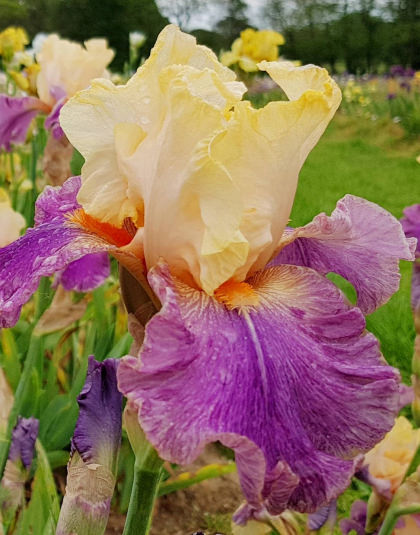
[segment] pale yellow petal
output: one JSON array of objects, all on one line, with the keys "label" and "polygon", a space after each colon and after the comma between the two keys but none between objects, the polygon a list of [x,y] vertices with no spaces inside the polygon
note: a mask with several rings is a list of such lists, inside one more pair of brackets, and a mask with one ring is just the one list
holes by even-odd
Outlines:
[{"label": "pale yellow petal", "polygon": [[213,146],[213,157],[223,165],[240,191],[243,204],[243,214],[240,230],[249,243],[250,249],[246,263],[235,271],[234,277],[241,280],[254,271],[264,267],[272,255],[289,218],[297,185],[299,172],[305,160],[329,122],[339,103],[339,96],[330,100],[329,93],[311,89],[302,92],[297,100],[286,102],[272,102],[264,108],[255,111],[248,102],[242,102],[236,106],[228,128]]},{"label": "pale yellow petal", "polygon": [[240,68],[246,72],[254,72],[258,71],[258,67],[256,62],[252,59],[248,57],[242,55],[239,59],[239,64]]},{"label": "pale yellow petal", "polygon": [[[79,93],[65,105],[61,112],[60,118],[63,129],[73,145],[82,153],[86,160],[82,173],[82,186],[78,199],[90,215],[120,226],[125,217],[133,217],[150,187],[156,173],[156,165],[169,158],[169,153],[162,145],[168,120],[188,107],[189,102],[185,102],[177,111],[176,103],[171,101],[175,93],[185,91],[193,97],[191,118],[205,114],[204,109],[208,104],[212,109],[206,120],[200,119],[204,128],[198,128],[196,124],[188,129],[190,136],[177,132],[177,154],[179,163],[185,168],[194,145],[201,141],[201,136],[207,137],[213,128],[218,128],[226,113],[246,90],[244,85],[235,81],[234,73],[220,64],[212,51],[197,45],[195,39],[171,25],[164,29],[159,37],[150,57],[126,86],[115,86],[107,80],[95,80],[89,89]],[[116,125],[123,123],[139,127],[145,133],[136,142],[140,147],[131,155],[123,154],[121,139],[115,143]],[[194,98],[200,103],[201,111],[195,113]],[[179,118],[185,131],[187,119]],[[160,162],[159,157],[164,148],[166,157]],[[186,151],[182,142],[191,138]],[[116,198],[112,200],[112,191],[116,191]],[[185,159],[180,158],[185,151]]]},{"label": "pale yellow petal", "polygon": [[50,91],[59,88],[69,97],[73,96],[76,92],[87,87],[94,78],[102,77],[107,74],[106,68],[114,56],[114,52],[107,47],[106,39],[92,39],[85,42],[85,48],[78,43],[59,38],[57,34],[51,34],[44,42],[41,50],[37,55],[37,61],[40,67],[40,71],[37,78],[37,89],[40,99],[50,105],[55,104],[55,98]]},{"label": "pale yellow petal", "polygon": [[365,462],[369,467],[369,471],[374,477],[387,480],[391,483],[391,491],[395,492],[399,486],[410,463],[420,443],[420,429],[413,429],[412,424],[404,417],[401,416],[396,419],[394,426],[384,439],[365,455]]},{"label": "pale yellow petal", "polygon": [[221,54],[220,59],[221,63],[226,66],[230,66],[234,64],[239,61],[239,56],[234,53],[231,51],[226,51]]},{"label": "pale yellow petal", "polygon": [[254,110],[249,102],[239,102],[246,87],[235,81],[234,73],[220,64],[213,53],[173,26],[169,26],[161,33],[150,57],[126,86],[116,87],[106,80],[94,81],[90,88],[77,94],[62,110],[61,123],[70,140],[87,160],[82,171],[82,184],[78,200],[90,215],[118,226],[129,216],[139,226],[143,225],[142,242],[147,267],[151,268],[162,258],[168,263],[174,275],[210,294],[228,279],[243,280],[254,271],[263,268],[275,250],[289,218],[300,168],[330,120],[340,102],[340,92],[324,70],[312,67],[298,69],[287,65],[269,63],[261,64],[285,90],[291,100],[287,102],[274,102],[259,110]]},{"label": "pale yellow petal", "polygon": [[0,190],[0,247],[4,247],[9,244],[18,239],[20,235],[20,231],[26,226],[26,222],[23,216],[19,213],[13,210],[11,206],[7,195],[4,190]]}]

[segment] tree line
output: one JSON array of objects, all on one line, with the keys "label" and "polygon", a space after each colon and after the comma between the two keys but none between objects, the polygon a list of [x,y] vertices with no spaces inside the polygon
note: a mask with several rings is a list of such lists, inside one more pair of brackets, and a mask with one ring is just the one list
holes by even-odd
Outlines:
[{"label": "tree line", "polygon": [[[281,52],[285,57],[328,66],[332,70],[346,70],[353,73],[362,72],[375,72],[396,64],[420,69],[420,0],[267,0],[261,4],[258,20],[252,18],[246,0],[153,0],[0,0],[0,29],[12,24],[24,26],[32,38],[38,31],[57,32],[64,37],[80,41],[96,36],[106,36],[117,54],[113,65],[114,69],[121,69],[129,54],[128,33],[137,30],[143,31],[147,37],[142,53],[147,56],[160,30],[172,19],[183,28],[196,35],[198,41],[213,48],[216,53],[228,49],[241,30],[249,26],[270,28],[282,32],[286,40]],[[198,11],[203,13],[217,3],[218,18],[213,21],[210,29],[193,28],[191,24]]]}]

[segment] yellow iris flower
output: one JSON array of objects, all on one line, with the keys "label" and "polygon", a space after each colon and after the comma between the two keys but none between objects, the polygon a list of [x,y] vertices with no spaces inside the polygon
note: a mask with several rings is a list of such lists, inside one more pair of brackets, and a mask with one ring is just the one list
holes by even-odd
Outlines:
[{"label": "yellow iris flower", "polygon": [[29,43],[29,40],[25,30],[23,28],[10,26],[4,30],[0,34],[0,55],[3,56],[6,61],[10,61],[10,60],[15,52],[19,52],[24,49],[25,45]]},{"label": "yellow iris flower", "polygon": [[379,479],[385,479],[391,482],[391,491],[395,492],[400,485],[407,469],[420,443],[420,429],[413,429],[411,423],[403,416],[397,418],[394,426],[381,442],[374,447],[371,451],[366,454],[365,461],[369,468],[371,475]]},{"label": "yellow iris flower", "polygon": [[222,54],[221,59],[222,64],[226,66],[230,66],[237,63],[241,69],[247,72],[254,72],[258,71],[258,62],[265,61],[276,61],[279,56],[278,47],[285,42],[284,38],[280,33],[270,30],[263,30],[259,31],[249,28],[241,32],[240,37],[233,42],[231,50]]}]

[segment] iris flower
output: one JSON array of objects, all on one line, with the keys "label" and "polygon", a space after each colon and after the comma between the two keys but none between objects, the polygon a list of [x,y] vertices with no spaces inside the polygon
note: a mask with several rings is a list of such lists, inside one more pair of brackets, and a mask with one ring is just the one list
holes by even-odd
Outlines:
[{"label": "iris flower", "polygon": [[23,28],[19,27],[10,26],[8,27],[0,33],[0,54],[7,63],[13,56],[15,52],[19,52],[24,50],[24,46],[29,43],[27,33]]},{"label": "iris flower", "polygon": [[114,54],[107,46],[106,39],[91,39],[85,42],[85,49],[79,44],[60,38],[53,33],[44,42],[41,50],[37,55],[37,64],[39,68],[36,80],[36,85],[38,96],[12,97],[5,95],[0,95],[0,115],[2,119],[0,126],[0,148],[10,151],[12,143],[24,143],[31,120],[39,113],[44,113],[48,116],[44,125],[51,130],[55,138],[61,138],[63,134],[58,122],[59,112],[64,102],[79,90],[85,88],[93,78],[106,75],[106,67],[112,59]]},{"label": "iris flower", "polygon": [[[0,315],[4,326],[17,320],[21,306],[34,291],[41,275],[51,274],[87,254],[108,250],[140,281],[159,310],[146,326],[144,342],[138,355],[125,357],[118,368],[119,388],[137,408],[141,427],[162,458],[182,465],[191,462],[209,442],[219,441],[234,450],[246,503],[234,517],[239,524],[268,513],[275,516],[287,508],[307,513],[331,501],[347,486],[354,471],[356,454],[369,450],[392,427],[399,400],[399,373],[385,363],[374,335],[366,332],[364,316],[388,300],[399,286],[399,258],[412,260],[415,241],[406,238],[397,219],[371,202],[349,195],[340,200],[331,216],[320,214],[308,225],[294,229],[287,228],[300,169],[339,105],[341,92],[325,70],[314,66],[293,67],[265,61],[259,64],[285,91],[290,101],[272,102],[258,111],[240,97],[246,91],[233,72],[220,64],[213,53],[171,25],[162,31],[150,57],[125,86],[114,86],[109,80],[97,80],[64,105],[60,119],[64,132],[85,158],[81,179],[72,178],[60,189],[49,188],[37,202],[38,225],[18,241],[0,251]],[[353,307],[325,275],[333,270],[349,280],[357,289],[358,305]]]},{"label": "iris flower", "polygon": [[6,522],[10,522],[14,516],[18,507],[23,505],[25,500],[25,483],[29,476],[35,449],[35,442],[38,434],[39,422],[36,418],[25,418],[19,417],[17,424],[13,430],[10,448],[8,457],[0,487],[0,514]]},{"label": "iris flower", "polygon": [[271,61],[276,61],[279,56],[278,46],[285,44],[284,36],[279,33],[271,30],[262,30],[258,31],[251,28],[247,28],[241,32],[240,37],[233,42],[231,50],[223,53],[221,56],[221,61],[223,65],[230,66],[237,63],[241,69],[247,72],[259,72],[258,63],[264,60]]}]

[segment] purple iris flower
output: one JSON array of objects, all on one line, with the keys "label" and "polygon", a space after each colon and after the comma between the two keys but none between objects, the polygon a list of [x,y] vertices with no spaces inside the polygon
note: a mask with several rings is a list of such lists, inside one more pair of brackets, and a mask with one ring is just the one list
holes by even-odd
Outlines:
[{"label": "purple iris flower", "polygon": [[[125,357],[118,370],[119,388],[138,409],[140,421],[147,436],[163,458],[181,464],[190,463],[208,443],[219,440],[235,451],[241,483],[247,502],[236,514],[236,520],[241,523],[266,511],[275,516],[287,508],[310,512],[330,502],[347,486],[357,465],[356,454],[370,449],[392,426],[399,404],[399,373],[384,363],[376,338],[365,330],[364,313],[370,313],[389,299],[399,286],[399,258],[412,259],[415,241],[406,238],[399,222],[387,212],[371,202],[347,194],[338,204],[332,215],[321,214],[306,226],[286,231],[280,245],[281,250],[268,266],[247,280],[259,297],[259,304],[239,312],[174,278],[165,264],[160,263],[148,272],[148,280],[163,308],[147,323],[144,343],[137,357]],[[77,225],[79,177],[72,177],[60,188],[48,188],[38,200],[36,226],[16,242],[0,251],[0,317],[2,325],[11,325],[17,320],[22,305],[36,289],[40,276],[62,271],[66,266],[90,253],[111,252],[139,279],[144,272],[143,262],[132,252],[129,231],[80,218]],[[358,307],[352,306],[324,275],[332,271],[338,273],[353,283],[358,295]]]},{"label": "purple iris flower", "polygon": [[66,491],[57,528],[57,535],[69,535],[75,533],[100,535],[104,532],[109,514],[111,500],[115,486],[117,461],[121,437],[122,413],[122,396],[118,390],[116,374],[118,363],[115,359],[108,359],[102,362],[97,362],[92,355],[89,359],[88,373],[85,384],[78,398],[80,411],[72,442],[71,459],[69,463]]},{"label": "purple iris flower", "polygon": [[[241,313],[177,280],[162,263],[149,271],[148,280],[163,308],[147,323],[145,340],[139,356],[125,357],[118,370],[119,389],[137,406],[142,427],[162,458],[186,465],[201,452],[206,443],[218,440],[235,450],[241,484],[248,503],[236,513],[236,520],[241,523],[266,511],[275,516],[287,508],[303,511],[314,511],[332,500],[348,485],[356,466],[355,454],[369,450],[391,428],[399,403],[399,373],[384,363],[377,340],[365,330],[364,313],[370,313],[389,299],[399,286],[399,258],[412,259],[415,241],[406,239],[398,221],[375,204],[347,194],[330,217],[322,213],[306,226],[285,231],[278,256],[264,269],[247,280],[259,295],[259,306],[246,308]],[[66,266],[90,253],[111,252],[140,278],[145,266],[131,250],[131,234],[126,230],[78,218],[83,224],[75,225],[79,208],[76,197],[80,184],[79,178],[73,177],[60,188],[48,188],[38,200],[36,226],[16,242],[0,251],[0,317],[2,325],[11,325],[17,320],[22,305],[36,289],[40,276],[62,271]],[[336,287],[324,275],[332,270],[346,278],[355,286],[358,296],[358,307],[351,306]]]},{"label": "purple iris flower", "polygon": [[[163,458],[182,464],[191,462],[208,442],[219,440],[235,450],[238,469],[247,503],[234,516],[239,524],[266,511],[275,516],[287,508],[309,512],[330,502],[347,486],[356,467],[355,453],[368,450],[391,428],[399,403],[399,373],[384,363],[376,339],[365,331],[364,313],[370,313],[389,299],[399,286],[398,258],[413,259],[414,242],[405,239],[400,224],[389,213],[370,202],[348,195],[338,203],[331,217],[321,214],[305,227],[286,230],[280,252],[267,268],[246,280],[260,296],[260,305],[237,312],[172,278],[165,264],[151,270],[147,279],[164,307],[147,325],[144,343],[138,357],[124,358],[118,372],[120,389],[138,407],[139,419],[146,434]],[[358,307],[350,306],[337,288],[323,276],[332,271],[338,273],[353,283],[358,295]]]},{"label": "purple iris flower", "polygon": [[12,433],[11,445],[9,451],[8,460],[14,463],[21,462],[23,466],[26,470],[29,470],[31,466],[33,458],[35,442],[38,434],[39,422],[36,418],[25,418],[19,417],[18,421]]},{"label": "purple iris flower", "polygon": [[11,151],[11,144],[24,143],[31,120],[39,113],[48,111],[48,106],[38,99],[34,97],[27,97],[15,98],[2,94],[0,97],[0,149],[4,148],[7,151]]},{"label": "purple iris flower", "polygon": [[35,442],[38,436],[39,422],[36,418],[25,418],[19,417],[17,424],[13,430],[10,448],[8,457],[0,487],[0,508],[3,518],[6,522],[10,522],[14,516],[17,509],[24,501],[25,482],[28,478],[33,459],[35,446]]}]

